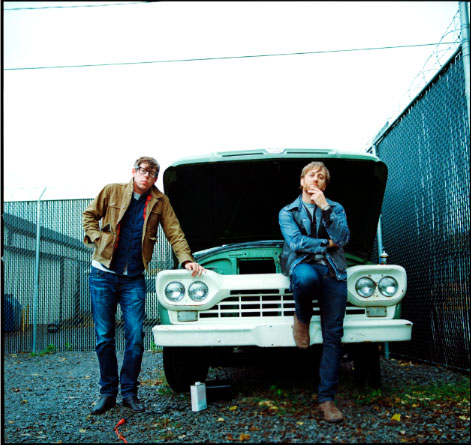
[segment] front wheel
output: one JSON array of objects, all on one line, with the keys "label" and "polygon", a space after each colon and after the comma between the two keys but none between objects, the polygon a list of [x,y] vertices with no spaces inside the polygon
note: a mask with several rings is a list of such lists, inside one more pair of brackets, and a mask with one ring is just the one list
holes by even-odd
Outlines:
[{"label": "front wheel", "polygon": [[207,349],[202,347],[163,347],[163,363],[165,376],[170,387],[176,392],[188,392],[193,384],[198,381],[203,383],[206,379],[209,368],[209,358]]},{"label": "front wheel", "polygon": [[361,343],[353,345],[354,374],[355,380],[359,387],[369,387],[373,389],[377,389],[381,388],[381,374],[380,351],[378,343]]}]

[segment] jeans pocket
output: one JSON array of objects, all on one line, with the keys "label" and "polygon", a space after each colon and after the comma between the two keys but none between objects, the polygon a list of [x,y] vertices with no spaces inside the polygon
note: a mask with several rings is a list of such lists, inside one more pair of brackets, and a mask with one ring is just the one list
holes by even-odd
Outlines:
[{"label": "jeans pocket", "polygon": [[99,269],[95,267],[91,266],[90,276],[92,277],[99,278],[107,277],[111,274],[108,272],[106,272]]}]

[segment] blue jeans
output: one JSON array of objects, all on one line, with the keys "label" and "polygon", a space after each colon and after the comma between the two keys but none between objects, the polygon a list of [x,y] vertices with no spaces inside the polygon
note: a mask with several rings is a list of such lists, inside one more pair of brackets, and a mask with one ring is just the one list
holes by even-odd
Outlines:
[{"label": "blue jeans", "polygon": [[302,263],[295,266],[291,278],[291,282],[295,304],[295,309],[298,320],[304,323],[310,323],[312,315],[312,300],[317,299],[319,303],[322,336],[323,342],[319,371],[318,399],[319,403],[334,399],[339,381],[339,370],[341,354],[341,339],[343,335],[343,322],[345,314],[347,297],[347,281],[339,281],[329,276],[327,265]]},{"label": "blue jeans", "polygon": [[[144,334],[143,329],[143,323],[145,315],[145,280],[143,274],[132,277],[108,273],[92,267],[89,278],[92,312],[95,326],[96,342],[96,352],[99,359],[101,395],[116,397],[118,393],[119,383],[121,387],[121,394],[123,399],[137,395],[138,381],[144,348],[143,343]],[[115,319],[118,302],[120,305],[124,320],[125,350],[124,357],[119,378],[115,344]]]}]

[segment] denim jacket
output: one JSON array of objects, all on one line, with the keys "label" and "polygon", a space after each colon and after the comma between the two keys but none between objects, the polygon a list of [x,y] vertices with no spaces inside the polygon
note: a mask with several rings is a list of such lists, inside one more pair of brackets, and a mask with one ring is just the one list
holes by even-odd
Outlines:
[{"label": "denim jacket", "polygon": [[346,263],[343,247],[349,242],[350,232],[347,223],[345,209],[337,202],[327,199],[328,204],[333,208],[330,217],[331,224],[327,225],[322,217],[322,210],[316,206],[315,213],[317,226],[319,230],[319,225],[323,223],[330,238],[338,247],[328,248],[328,240],[316,238],[311,234],[311,220],[302,201],[302,194],[294,201],[280,210],[279,215],[279,224],[285,241],[281,258],[282,273],[290,277],[295,267],[312,254],[324,254],[332,267],[338,280],[343,281],[347,280]]}]

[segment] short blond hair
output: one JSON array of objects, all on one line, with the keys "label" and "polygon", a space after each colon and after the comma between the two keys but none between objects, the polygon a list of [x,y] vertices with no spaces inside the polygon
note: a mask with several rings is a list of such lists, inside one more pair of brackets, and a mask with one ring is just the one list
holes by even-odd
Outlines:
[{"label": "short blond hair", "polygon": [[326,179],[325,177],[326,186],[330,181],[330,173],[329,171],[323,162],[317,161],[312,161],[303,168],[301,172],[301,179],[311,170],[315,168],[323,169],[325,173]]},{"label": "short blond hair", "polygon": [[137,159],[134,164],[134,168],[139,168],[141,163],[147,162],[149,167],[152,168],[156,169],[158,175],[160,169],[160,165],[159,164],[155,158],[151,157],[142,156]]}]

